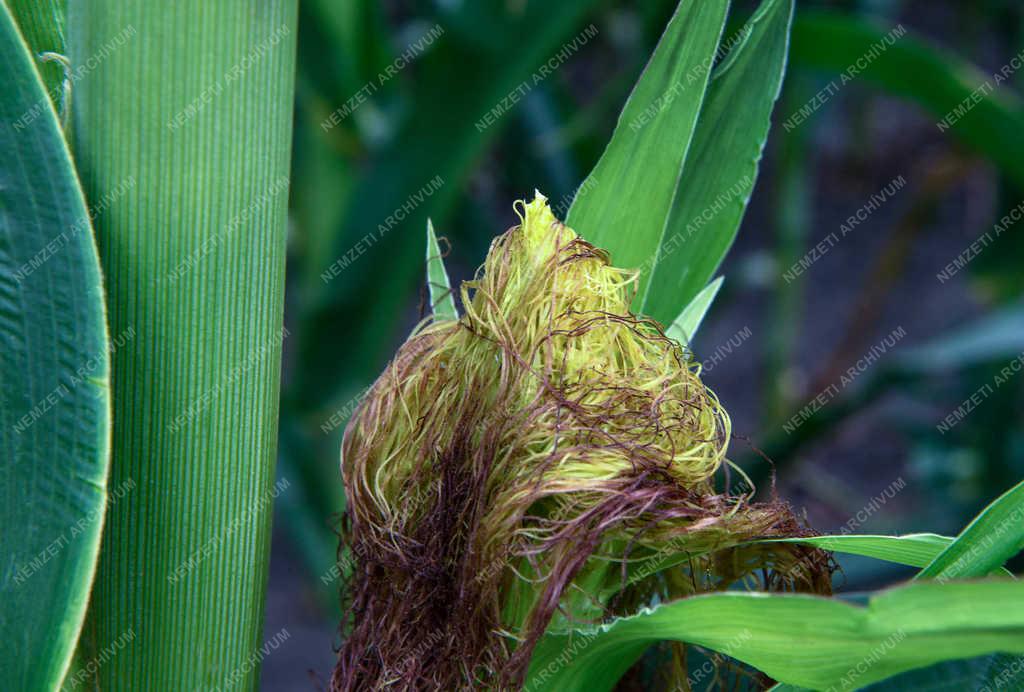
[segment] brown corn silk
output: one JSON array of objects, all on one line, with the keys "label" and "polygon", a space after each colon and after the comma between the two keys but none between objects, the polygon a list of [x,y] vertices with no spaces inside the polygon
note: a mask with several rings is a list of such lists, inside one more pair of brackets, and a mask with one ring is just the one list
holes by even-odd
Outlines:
[{"label": "brown corn silk", "polygon": [[700,382],[698,365],[656,323],[631,314],[637,274],[611,266],[608,256],[557,220],[540,194],[530,203],[516,203],[522,223],[494,240],[478,277],[460,287],[465,314],[457,321],[425,321],[414,331],[360,405],[345,431],[341,467],[348,499],[342,546],[353,566],[344,590],[346,620],[332,689],[513,689],[522,684],[533,647],[547,629],[565,628],[635,609],[655,597],[670,598],[719,589],[744,579],[759,589],[828,591],[830,571],[825,553],[788,544],[735,547],[749,539],[808,534],[784,504],[749,502],[749,496],[716,492],[715,481],[725,462],[731,422],[715,396]]}]

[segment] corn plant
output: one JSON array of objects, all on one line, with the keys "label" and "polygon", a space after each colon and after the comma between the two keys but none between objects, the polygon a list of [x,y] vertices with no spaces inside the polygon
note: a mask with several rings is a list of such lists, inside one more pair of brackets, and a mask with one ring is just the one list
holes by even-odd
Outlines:
[{"label": "corn plant", "polygon": [[[452,285],[435,225],[427,219],[425,272],[430,308],[350,414],[340,454],[346,500],[336,570],[342,577],[342,639],[331,689],[706,689],[917,689],[938,678],[961,688],[1002,685],[1024,651],[1024,588],[1004,565],[1024,548],[1024,483],[1006,490],[957,535],[820,535],[780,498],[759,499],[743,466],[730,460],[731,421],[693,356],[691,341],[724,282],[719,269],[746,212],[787,66],[791,35],[828,34],[842,63],[878,32],[818,14],[794,22],[795,0],[764,0],[745,22],[730,18],[730,2],[681,0],[622,110],[609,143],[563,215],[541,192],[514,204],[519,223],[494,238],[474,280]],[[282,447],[290,447],[295,419],[333,397],[343,364],[319,331],[353,296],[350,283],[301,286],[317,298],[295,347],[302,355],[294,377],[311,401],[281,393],[285,260],[298,6],[293,0],[146,3],[141,0],[0,0],[0,53],[6,88],[0,100],[0,324],[4,337],[0,439],[3,463],[0,669],[13,689],[255,689],[258,683],[272,506],[288,497],[290,477],[275,482],[279,398],[284,400]],[[539,37],[518,56],[467,69],[466,112],[481,112],[587,14],[587,1],[529,8],[522,24]],[[836,553],[857,555],[917,568],[914,579],[866,594],[832,594]],[[485,140],[451,132],[420,151],[443,182],[434,209],[450,206],[468,162]],[[371,223],[406,196],[393,167],[383,165],[352,191],[356,226]],[[368,369],[383,348],[383,326],[402,294],[386,289],[365,317],[353,360]],[[969,129],[966,141],[1012,168],[1020,163],[987,132]],[[956,84],[912,95],[940,110],[965,92]],[[299,505],[326,504],[316,471],[300,467],[307,491]],[[943,73],[948,64],[913,45],[901,59]],[[327,25],[355,46],[358,9]],[[1000,102],[986,107],[993,121],[1012,131],[1017,112]],[[423,245],[406,238],[394,263],[421,262]],[[325,232],[308,240],[310,256],[330,255],[334,240]],[[311,185],[295,205],[327,203],[328,193]],[[419,143],[425,118],[398,139],[402,147]],[[321,563],[334,563],[334,546],[313,542]]]},{"label": "corn plant", "polygon": [[[611,143],[580,190],[563,226],[540,196],[520,209],[520,226],[495,241],[478,278],[460,288],[465,315],[456,315],[432,227],[428,225],[428,271],[435,317],[415,331],[373,387],[346,432],[341,463],[349,499],[350,622],[334,681],[335,689],[363,689],[393,684],[430,688],[610,689],[652,644],[669,639],[725,653],[778,680],[819,689],[866,684],[947,659],[1020,650],[1011,633],[993,649],[981,641],[1017,584],[916,584],[881,593],[862,610],[828,598],[828,563],[818,552],[746,551],[748,547],[803,545],[888,559],[928,546],[921,577],[940,577],[963,557],[967,532],[957,541],[932,535],[807,537],[785,508],[761,505],[705,485],[722,462],[729,423],[708,392],[685,384],[688,365],[671,375],[660,369],[671,359],[645,341],[643,315],[652,317],[687,344],[722,282],[709,283],[743,216],[784,69],[792,3],[767,1],[733,38],[722,37],[726,6],[682,2],[624,108]],[[1020,528],[1009,529],[1021,486],[990,507],[1008,550],[967,571],[985,576],[1020,549]],[[960,617],[922,613],[958,598],[988,611],[959,632]],[[693,684],[681,661],[668,666],[665,682],[679,690]],[[725,590],[763,570],[753,594]],[[618,261],[639,270],[623,274],[607,265]],[[725,502],[718,516],[700,498]],[[672,411],[676,401],[686,401],[689,416]],[[671,477],[653,481],[658,468]]]}]

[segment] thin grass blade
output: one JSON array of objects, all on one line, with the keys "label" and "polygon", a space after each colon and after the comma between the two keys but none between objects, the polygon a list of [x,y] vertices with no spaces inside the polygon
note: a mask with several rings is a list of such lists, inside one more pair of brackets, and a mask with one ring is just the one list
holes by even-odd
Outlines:
[{"label": "thin grass blade", "polygon": [[458,320],[458,315],[450,282],[445,266],[443,256],[431,220],[427,220],[427,250],[426,255],[427,276],[431,307],[436,320]]},{"label": "thin grass blade", "polygon": [[676,340],[685,347],[689,345],[706,314],[718,293],[725,277],[719,277],[698,293],[684,310],[672,323],[666,332],[667,336]]}]

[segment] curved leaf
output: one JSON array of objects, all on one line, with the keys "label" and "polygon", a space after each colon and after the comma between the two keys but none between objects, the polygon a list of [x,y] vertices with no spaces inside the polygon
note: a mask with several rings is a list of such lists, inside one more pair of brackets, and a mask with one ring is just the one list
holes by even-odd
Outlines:
[{"label": "curved leaf", "polygon": [[[928,533],[919,533],[900,536],[872,535],[828,535],[822,536],[758,540],[750,543],[795,543],[812,546],[834,552],[868,557],[913,567],[925,567],[953,543],[954,538]],[[651,574],[669,569],[686,561],[690,556],[684,552],[658,554],[646,560],[639,560],[628,566],[627,574]],[[1012,573],[1001,567],[997,567],[989,573],[1013,577]],[[608,594],[617,592],[622,586],[616,581],[608,585]]]},{"label": "curved leaf", "polygon": [[0,2],[0,67],[5,85],[0,101],[0,254],[0,527],[0,634],[0,665],[7,688],[23,690],[56,689],[67,670],[83,621],[100,543],[106,498],[110,425],[108,350],[100,270],[86,206],[59,125],[27,47],[5,5]]},{"label": "curved leaf", "polygon": [[974,519],[948,547],[919,573],[916,578],[960,579],[983,576],[997,568],[1024,549],[1024,480],[997,499],[977,515]]},{"label": "curved leaf", "polygon": [[796,543],[813,546],[829,551],[864,556],[904,565],[921,567],[927,564],[953,542],[952,538],[930,533],[921,533],[899,536],[873,535],[842,535],[779,539],[763,542],[779,542]]},{"label": "curved leaf", "polygon": [[838,600],[805,595],[724,592],[675,601],[598,627],[563,635],[546,635],[534,653],[527,690],[594,691],[609,690],[650,644],[663,640],[683,641],[712,649],[747,663],[783,682],[823,690],[845,679],[854,681],[846,689],[868,684],[898,673],[949,659],[972,657],[994,652],[1024,653],[1024,582],[995,580],[983,582],[919,582],[873,594],[865,608]]},{"label": "curved leaf", "polygon": [[[773,539],[765,542],[785,542],[811,545],[825,550],[874,558],[908,566],[923,567],[927,565],[938,556],[954,542],[953,538],[930,533],[919,533],[899,536],[875,535],[831,535],[803,538]],[[995,575],[1014,576],[1008,571],[998,565],[987,572],[975,576]]]}]

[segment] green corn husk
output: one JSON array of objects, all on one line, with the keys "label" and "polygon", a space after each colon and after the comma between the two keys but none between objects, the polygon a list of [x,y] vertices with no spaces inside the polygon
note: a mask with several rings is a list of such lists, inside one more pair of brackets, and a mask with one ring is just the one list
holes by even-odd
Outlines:
[{"label": "green corn husk", "polygon": [[[830,568],[824,552],[783,544],[754,550],[730,548],[755,537],[806,534],[786,505],[755,503],[715,491],[714,479],[726,460],[731,421],[715,396],[699,379],[699,368],[657,323],[629,313],[638,275],[612,266],[607,255],[558,221],[540,195],[517,210],[523,223],[495,239],[480,273],[460,288],[465,313],[459,320],[425,321],[414,331],[354,414],[343,441],[342,472],[349,502],[343,536],[355,564],[349,584],[345,640],[333,682],[334,690],[514,688],[522,681],[533,646],[546,629],[633,608],[654,599],[722,588],[762,570],[771,576],[761,587],[828,591]],[[687,554],[686,566],[667,579],[658,568],[670,555]]]}]

